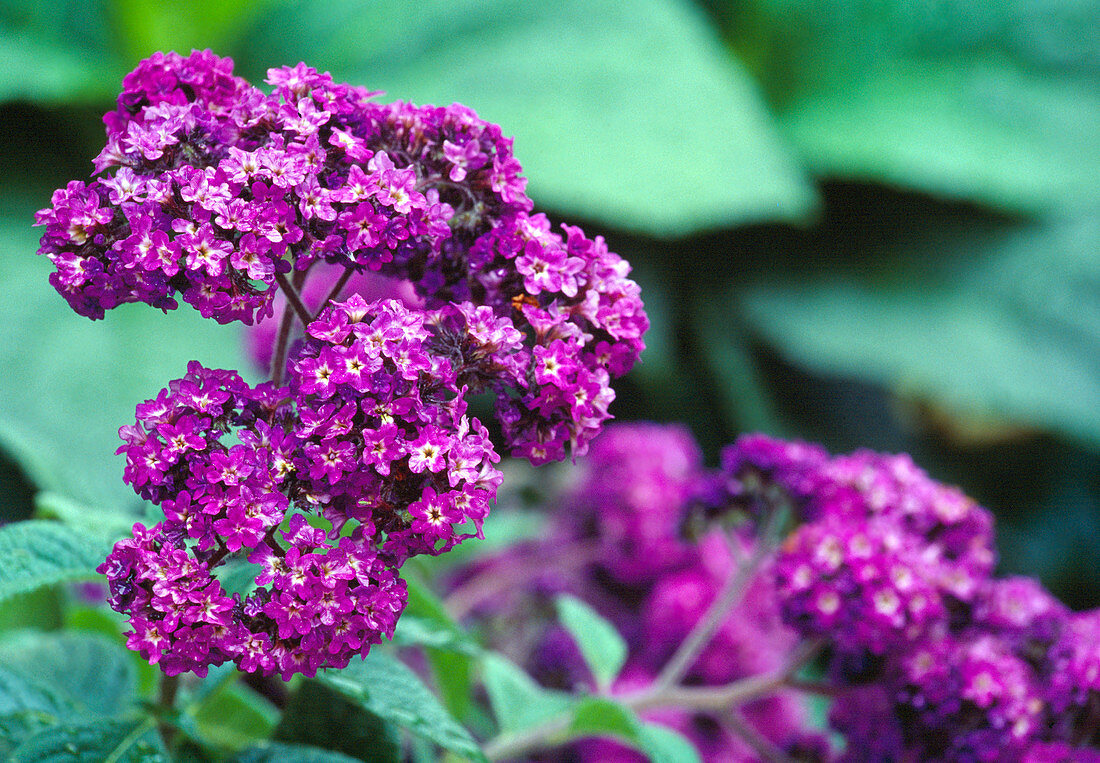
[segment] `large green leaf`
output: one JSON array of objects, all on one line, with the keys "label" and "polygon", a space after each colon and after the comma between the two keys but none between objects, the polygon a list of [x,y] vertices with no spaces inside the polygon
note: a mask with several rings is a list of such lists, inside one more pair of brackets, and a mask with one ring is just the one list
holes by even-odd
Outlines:
[{"label": "large green leaf", "polygon": [[169,759],[162,748],[152,720],[102,719],[90,721],[64,724],[44,729],[25,740],[11,755],[8,763],[166,763]]},{"label": "large green leaf", "polygon": [[1100,446],[1100,265],[1100,219],[1090,218],[1038,226],[999,225],[979,233],[976,225],[963,232],[932,231],[918,241],[897,246],[894,257],[844,273],[835,271],[789,283],[772,283],[748,288],[743,296],[747,312],[758,330],[792,360],[826,373],[863,378],[934,399],[960,412],[1001,418],[1058,431],[1095,447]]},{"label": "large green leaf", "polygon": [[29,592],[48,585],[96,578],[95,568],[102,563],[111,545],[106,539],[78,531],[58,523],[41,520],[32,520],[11,524],[0,528],[0,554],[6,562],[0,567],[0,601],[14,595]]},{"label": "large green leaf", "polygon": [[1100,163],[1100,4],[1045,0],[1007,0],[1003,2],[853,2],[841,0],[751,0],[729,16],[729,31],[736,49],[767,86],[787,134],[818,174],[885,181],[951,197],[975,200],[1006,209],[1046,213],[1097,195],[1096,179]]},{"label": "large green leaf", "polygon": [[503,733],[521,732],[561,716],[574,708],[577,699],[564,693],[545,689],[539,685],[517,665],[500,655],[490,652],[482,659],[483,678],[493,711]]},{"label": "large green leaf", "polygon": [[19,671],[0,665],[0,716],[8,716],[23,713],[33,713],[49,719],[62,719],[74,717],[79,714],[79,708],[61,692],[36,681]]},{"label": "large green leaf", "polygon": [[774,131],[752,83],[722,49],[717,37],[699,12],[684,0],[567,0],[551,4],[513,0],[433,0],[418,3],[415,14],[401,1],[298,2],[270,15],[247,36],[239,59],[252,77],[271,67],[303,60],[342,79],[387,91],[390,98],[443,104],[463,102],[516,137],[516,153],[530,180],[530,194],[541,205],[629,229],[666,237],[753,220],[789,220],[804,217],[815,198]]},{"label": "large green leaf", "polygon": [[62,0],[46,3],[35,3],[5,0],[0,5],[0,101],[21,99],[47,102],[99,100],[110,99],[119,86],[126,66],[114,45],[104,3],[93,0]]},{"label": "large green leaf", "polygon": [[376,648],[364,660],[357,659],[341,670],[328,670],[318,673],[317,680],[385,720],[407,728],[416,734],[446,749],[476,760],[485,759],[480,748],[468,731],[454,720],[436,698],[410,669],[394,657]]},{"label": "large green leaf", "polygon": [[62,0],[46,3],[1,0],[0,5],[0,102],[19,99],[53,104],[79,102],[110,103],[119,90],[123,76],[140,60],[156,51],[176,50],[184,55],[193,48],[213,47],[217,53],[228,48],[249,21],[275,0],[240,0],[230,3],[213,0],[197,0],[184,4],[149,3],[138,0]]},{"label": "large green leaf", "polygon": [[318,681],[305,681],[294,691],[272,738],[278,742],[319,748],[370,763],[398,763],[402,756],[402,733],[398,727],[365,708],[361,702],[352,699]]},{"label": "large green leaf", "polygon": [[6,635],[0,642],[0,663],[14,669],[64,696],[79,712],[104,716],[117,715],[131,708],[135,700],[135,669],[129,653],[116,642],[98,634],[71,632],[44,633],[36,631],[21,631]]},{"label": "large green leaf", "polygon": [[244,751],[233,759],[233,763],[354,763],[357,759],[340,753],[306,745],[292,744],[267,743]]},{"label": "large green leaf", "polygon": [[45,257],[36,256],[38,231],[31,228],[33,206],[11,205],[0,219],[0,281],[11,298],[0,300],[0,321],[10,329],[0,347],[0,445],[16,458],[39,487],[97,506],[132,505],[139,500],[122,481],[123,458],[113,454],[119,443],[117,429],[134,421],[134,407],[185,373],[188,360],[195,359],[210,367],[242,368],[239,329],[204,320],[187,305],[166,315],[145,305],[124,305],[110,312],[103,321],[94,322],[73,313],[47,281],[52,266]]},{"label": "large green leaf", "polygon": [[267,6],[275,5],[275,0],[236,0],[232,2],[217,0],[192,0],[186,4],[172,3],[151,3],[140,0],[109,0],[110,15],[121,37],[126,43],[127,50],[135,60],[147,56],[156,50],[175,50],[183,54],[194,48],[211,48],[217,53],[223,53],[233,42],[244,26]]},{"label": "large green leaf", "polygon": [[204,700],[194,712],[196,728],[201,738],[206,742],[219,748],[238,750],[258,743],[267,738],[277,725],[279,713],[269,700],[245,686],[237,684],[227,686]]},{"label": "large green leaf", "polygon": [[608,698],[591,697],[584,700],[577,706],[568,732],[570,736],[578,738],[589,736],[608,736],[616,738],[645,753],[652,763],[697,763],[700,759],[698,752],[688,739],[676,731],[657,724],[643,722],[631,709]]},{"label": "large green leaf", "polygon": [[577,644],[599,687],[606,690],[622,668],[627,656],[627,644],[613,625],[580,599],[569,595],[561,595],[555,602],[559,618]]}]

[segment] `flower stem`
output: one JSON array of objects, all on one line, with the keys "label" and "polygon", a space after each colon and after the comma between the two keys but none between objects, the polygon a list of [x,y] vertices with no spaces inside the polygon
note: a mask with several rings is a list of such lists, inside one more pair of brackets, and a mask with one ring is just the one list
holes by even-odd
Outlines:
[{"label": "flower stem", "polygon": [[343,272],[329,293],[322,302],[316,313],[313,316],[314,320],[328,304],[338,297],[341,291],[348,282],[354,272],[353,268],[347,267]]},{"label": "flower stem", "polygon": [[271,367],[272,380],[276,387],[281,385],[286,363],[286,359],[293,323],[296,316],[306,325],[312,320],[308,310],[300,298],[300,291],[305,279],[305,270],[294,273],[293,283],[289,282],[282,274],[276,274],[276,281],[286,296],[287,302],[280,321]]},{"label": "flower stem", "polygon": [[[718,715],[766,761],[789,761],[788,757],[746,722],[736,710],[741,706],[793,685],[792,677],[819,654],[825,642],[820,639],[801,643],[793,650],[783,666],[775,671],[741,679],[722,686],[670,686],[659,690],[654,686],[634,694],[611,698],[638,712],[660,708],[670,708]],[[571,713],[566,712],[530,729],[510,734],[503,734],[489,741],[483,748],[489,760],[517,758],[535,750],[548,748],[568,741],[565,733],[572,721]]]},{"label": "flower stem", "polygon": [[656,692],[653,686],[636,694],[620,698],[627,704],[638,711],[663,707],[677,707],[702,712],[718,712],[766,697],[783,688],[802,688],[792,677],[819,654],[823,646],[823,641],[814,640],[801,643],[791,654],[784,666],[777,670],[740,679],[722,686],[672,686]]},{"label": "flower stem", "polygon": [[[179,677],[163,675],[160,683],[159,694],[159,708],[162,713],[169,716],[173,714],[176,695],[179,687]],[[170,750],[176,734],[176,730],[173,724],[165,720],[159,720],[158,729],[166,749]]]},{"label": "flower stem", "polygon": [[733,709],[724,720],[738,736],[753,749],[760,758],[768,763],[793,763],[793,759],[764,736],[756,729],[747,722],[739,711]]},{"label": "flower stem", "polygon": [[304,325],[308,325],[312,320],[312,316],[300,297],[298,289],[287,280],[285,274],[276,274],[275,279],[279,286],[283,290],[288,302]]},{"label": "flower stem", "polygon": [[653,683],[652,692],[659,693],[679,683],[721,626],[730,612],[741,600],[767,555],[773,550],[778,527],[782,525],[784,511],[776,510],[769,514],[757,545],[751,557],[741,561],[734,573],[730,575],[719,595],[673,655]]}]

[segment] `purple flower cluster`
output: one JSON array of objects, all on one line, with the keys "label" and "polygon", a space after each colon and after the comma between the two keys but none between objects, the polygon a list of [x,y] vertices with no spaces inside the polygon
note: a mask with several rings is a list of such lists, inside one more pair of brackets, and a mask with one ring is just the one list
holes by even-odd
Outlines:
[{"label": "purple flower cluster", "polygon": [[[544,598],[565,591],[584,597],[618,627],[630,646],[627,664],[612,690],[626,699],[646,690],[707,612],[723,585],[766,539],[753,535],[784,511],[797,522],[771,553],[682,676],[679,700],[701,687],[729,687],[745,677],[764,678],[784,671],[800,640],[820,644],[816,681],[790,680],[775,693],[737,708],[750,727],[790,759],[810,761],[1100,761],[1100,611],[1073,614],[1031,578],[994,579],[992,515],[957,490],[932,480],[907,457],[866,452],[834,457],[815,445],[748,434],[723,451],[720,469],[705,470],[694,442],[683,429],[650,424],[611,426],[579,466],[574,487],[556,504],[550,536],[471,567],[451,600],[477,615],[488,630],[514,644],[519,622],[528,651],[512,655],[547,685],[568,689],[592,681],[574,644],[552,617]],[[688,706],[653,707],[644,716],[686,734],[706,761],[755,761],[761,757],[723,713],[704,703],[705,710]],[[640,755],[608,740],[591,740],[542,756],[541,760],[642,760]],[[799,688],[833,697],[828,722],[845,742],[835,749],[810,728]],[[500,590],[484,584],[498,575],[507,585]],[[467,597],[476,589],[483,594],[477,607]],[[524,558],[541,562],[527,570]]]},{"label": "purple flower cluster", "polygon": [[[411,555],[442,553],[468,537],[478,537],[501,478],[489,431],[465,412],[470,395],[494,396],[504,448],[537,464],[584,452],[609,416],[610,381],[636,363],[648,322],[627,262],[571,225],[555,234],[545,216],[535,213],[509,139],[466,107],[376,103],[372,92],[342,84],[304,65],[269,70],[270,95],[232,74],[232,60],[195,50],[190,56],[156,53],[125,77],[115,110],[104,116],[107,138],[90,182],[71,181],[35,219],[45,229],[40,249],[57,267],[50,281],[77,312],[94,319],[121,303],[143,302],[166,311],[183,300],[217,322],[265,323],[280,302],[285,312],[277,332],[263,327],[274,348],[273,381],[251,388],[233,371],[213,371],[192,362],[186,375],[137,408],[137,423],[121,428],[128,484],[165,511],[164,521],[118,544],[101,569],[110,578],[112,605],[131,617],[133,646],[172,674],[233,660],[242,670],[288,675],[339,665],[391,634],[406,597],[397,571]],[[401,300],[336,298],[347,287]]]},{"label": "purple flower cluster", "polygon": [[[688,431],[678,426],[641,423],[609,426],[577,466],[578,472],[568,492],[557,501],[546,538],[504,552],[464,569],[452,600],[473,612],[487,635],[499,634],[501,650],[523,641],[529,648],[525,653],[512,655],[545,685],[569,690],[593,682],[571,638],[555,621],[547,599],[565,591],[584,598],[613,622],[628,642],[630,656],[612,691],[623,696],[647,689],[683,639],[700,620],[738,564],[726,540],[716,531],[693,541],[680,536],[683,516],[715,477],[703,470],[699,449]],[[745,598],[724,617],[713,639],[690,666],[683,682],[698,686],[718,686],[742,678],[779,669],[798,636],[783,624],[774,605],[775,591],[769,578],[761,573],[752,580]],[[729,725],[723,714],[673,708],[657,708],[643,712],[645,718],[685,733],[709,761],[752,761],[758,758]],[[815,735],[804,732],[808,708],[790,692],[781,692],[741,707],[745,720],[772,743],[790,752],[814,745]],[[642,761],[644,756],[608,740],[589,740],[572,746],[566,754],[544,754],[543,760]],[[755,543],[749,536],[738,536],[738,558],[751,555]],[[463,601],[470,590],[483,592],[480,602]],[[498,589],[485,583],[496,578],[507,584]],[[523,564],[527,559],[539,559],[537,567]]]},{"label": "purple flower cluster", "polygon": [[488,307],[523,335],[522,369],[514,380],[497,383],[498,414],[511,452],[541,463],[564,457],[567,444],[579,455],[609,416],[610,378],[629,371],[641,351],[648,322],[626,262],[572,225],[556,234],[543,214],[534,214],[510,139],[462,105],[438,107],[375,103],[369,91],[341,84],[303,64],[268,71],[269,95],[232,74],[232,62],[205,51],[183,57],[173,53],[153,55],[125,78],[117,109],[105,116],[108,143],[95,162],[100,176],[88,183],[74,181],[54,194],[52,207],[38,212],[37,223],[46,227],[40,250],[56,264],[50,280],[77,312],[95,319],[122,302],[144,302],[165,310],[177,307],[176,295],[218,322],[253,322],[271,314],[276,290],[287,287],[287,273],[301,279],[320,260],[355,272],[374,271],[410,282],[431,309],[458,302]]},{"label": "purple flower cluster", "polygon": [[786,621],[808,637],[829,636],[849,651],[867,650],[876,654],[912,641],[945,618],[950,604],[971,602],[981,583],[990,576],[994,562],[992,516],[958,490],[933,481],[905,455],[888,456],[867,451],[831,458],[816,446],[778,441],[757,434],[742,438],[723,453],[722,479],[731,505],[742,509],[756,501],[763,507],[788,505],[805,522],[788,537],[775,561],[774,571]]},{"label": "purple flower cluster", "polygon": [[993,579],[993,523],[991,515],[956,489],[933,481],[905,455],[889,456],[864,451],[832,458],[816,447],[757,436],[744,437],[723,454],[722,495],[733,509],[791,506],[804,521],[779,549],[772,568],[778,607],[785,622],[808,638],[824,639],[829,648],[826,669],[835,697],[830,722],[848,740],[841,761],[939,760],[950,761],[1082,760],[1095,758],[1100,715],[1100,618],[1096,612],[1073,615],[1034,580],[1023,578]]},{"label": "purple flower cluster", "polygon": [[[288,387],[249,387],[234,372],[210,371],[192,362],[188,375],[137,408],[138,422],[121,430],[127,462],[125,478],[141,496],[163,506],[166,520],[134,541],[121,541],[101,569],[112,581],[112,605],[131,616],[135,643],[151,661],[162,660],[166,671],[197,670],[232,658],[243,669],[288,674],[338,666],[393,632],[405,596],[396,571],[410,555],[441,553],[466,538],[478,535],[502,475],[491,465],[499,460],[482,424],[468,417],[460,379],[472,371],[438,349],[459,346],[479,365],[492,365],[486,343],[497,349],[519,340],[472,308],[469,327],[461,306],[428,313],[387,301],[369,304],[355,296],[327,308],[308,328],[309,337],[293,361]],[[228,559],[244,559],[261,567],[252,592],[227,596],[211,573]],[[194,597],[195,585],[217,604],[177,611]],[[155,648],[142,634],[155,632]]]}]

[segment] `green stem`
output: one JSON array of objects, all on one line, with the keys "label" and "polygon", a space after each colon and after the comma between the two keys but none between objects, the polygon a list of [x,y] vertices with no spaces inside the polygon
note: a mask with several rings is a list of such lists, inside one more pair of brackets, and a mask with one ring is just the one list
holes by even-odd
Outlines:
[{"label": "green stem", "polygon": [[[169,716],[173,714],[176,695],[179,687],[179,677],[163,675],[160,683],[158,704],[162,714]],[[158,723],[158,729],[166,749],[170,750],[176,734],[176,730],[172,723],[161,719]]]}]

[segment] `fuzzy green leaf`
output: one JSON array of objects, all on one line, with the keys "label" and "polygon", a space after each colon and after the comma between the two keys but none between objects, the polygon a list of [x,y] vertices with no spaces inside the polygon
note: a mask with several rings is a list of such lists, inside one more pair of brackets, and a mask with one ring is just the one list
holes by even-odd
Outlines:
[{"label": "fuzzy green leaf", "polygon": [[0,528],[0,554],[6,561],[0,568],[0,601],[12,596],[59,583],[93,579],[97,576],[96,567],[101,564],[110,548],[110,541],[99,539],[58,523],[41,520],[31,520],[11,524]]},{"label": "fuzzy green leaf", "polygon": [[626,660],[628,648],[625,641],[612,624],[581,600],[569,595],[562,595],[555,602],[559,618],[577,643],[586,662],[601,689],[607,689],[618,674]]},{"label": "fuzzy green leaf", "polygon": [[453,719],[439,701],[412,671],[396,658],[376,648],[363,660],[354,660],[345,669],[320,671],[316,680],[362,706],[382,719],[402,726],[444,748],[475,760],[485,760],[480,748],[467,730]]},{"label": "fuzzy green leaf", "polygon": [[526,673],[516,665],[499,654],[489,653],[482,659],[483,678],[494,714],[504,734],[531,728],[569,711],[574,707],[576,700],[570,695],[542,688]]},{"label": "fuzzy green leaf", "polygon": [[828,374],[858,377],[936,401],[950,410],[1058,431],[1094,447],[1100,447],[1100,367],[1096,362],[1100,348],[1100,218],[1085,218],[1049,224],[972,226],[959,233],[940,229],[891,247],[890,255],[852,272],[835,271],[784,283],[765,283],[745,290],[746,312],[759,332],[794,361]]},{"label": "fuzzy green leaf", "polygon": [[83,722],[63,724],[45,729],[26,739],[11,755],[8,763],[166,763],[169,759],[163,750],[152,720],[100,719]]},{"label": "fuzzy green leaf", "polygon": [[387,91],[389,98],[441,104],[463,102],[516,137],[516,154],[530,180],[529,191],[538,204],[631,230],[668,237],[755,220],[802,219],[815,203],[815,195],[777,135],[750,79],[726,53],[703,13],[684,0],[568,0],[552,4],[497,0],[426,0],[411,14],[401,1],[301,2],[265,19],[249,36],[238,60],[252,77],[269,67],[302,60],[333,73],[336,78]]},{"label": "fuzzy green leaf", "polygon": [[129,653],[115,641],[95,633],[19,631],[6,635],[0,642],[0,663],[17,671],[63,696],[81,713],[104,716],[118,715],[130,709],[136,698],[135,688],[136,682],[134,665]]}]

